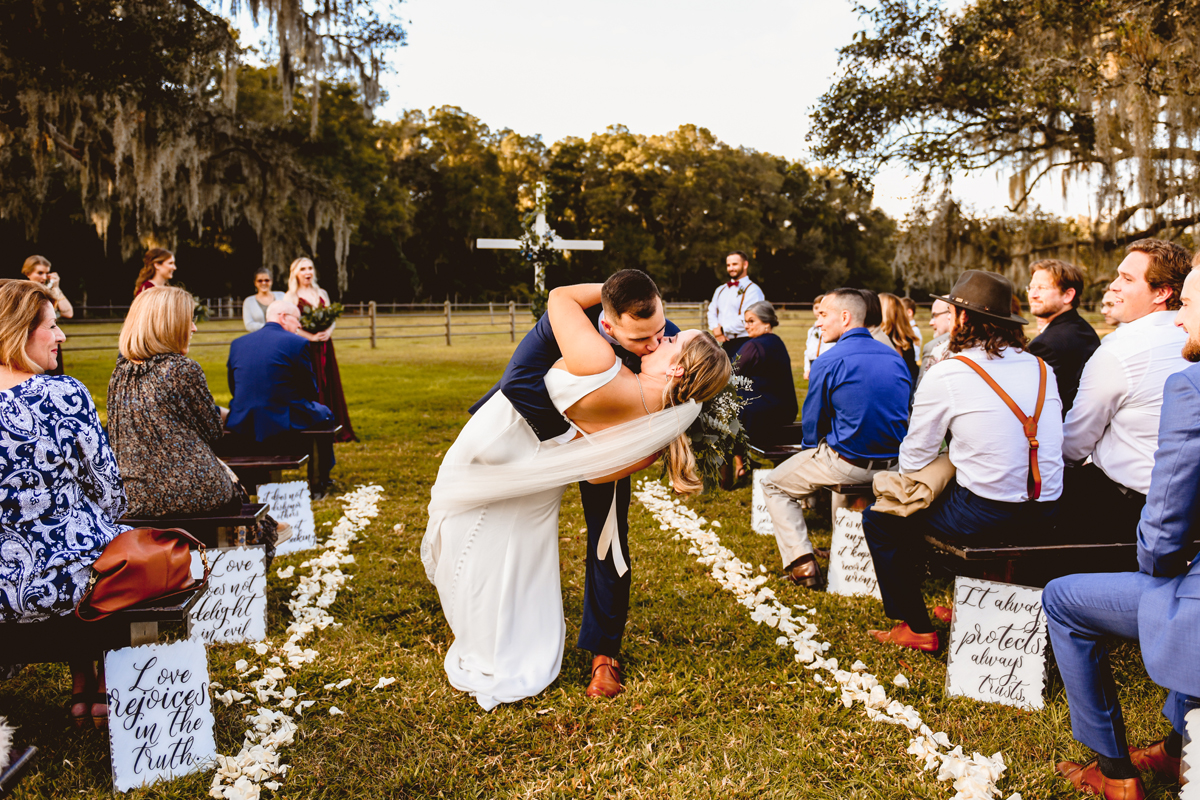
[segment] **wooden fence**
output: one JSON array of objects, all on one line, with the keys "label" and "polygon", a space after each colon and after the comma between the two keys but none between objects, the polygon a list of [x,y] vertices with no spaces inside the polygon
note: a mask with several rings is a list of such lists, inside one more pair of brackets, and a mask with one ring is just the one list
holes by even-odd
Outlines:
[{"label": "wooden fence", "polygon": [[[451,347],[456,337],[500,335],[515,343],[519,334],[524,335],[534,324],[529,304],[504,303],[381,304],[371,303],[345,304],[336,328],[336,342],[368,341],[374,349],[380,339],[443,339]],[[65,351],[113,350],[128,306],[77,306],[75,319],[60,321],[69,339]],[[190,347],[228,347],[233,339],[246,333],[241,317],[241,301],[234,298],[207,298],[202,301],[211,311],[207,321],[199,323]],[[707,328],[707,303],[666,303],[666,314],[682,327]]]}]

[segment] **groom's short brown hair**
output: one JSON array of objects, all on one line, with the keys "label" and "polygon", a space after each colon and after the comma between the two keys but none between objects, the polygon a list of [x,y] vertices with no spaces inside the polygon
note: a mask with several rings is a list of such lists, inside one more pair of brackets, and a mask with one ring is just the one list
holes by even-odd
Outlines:
[{"label": "groom's short brown hair", "polygon": [[646,319],[652,317],[658,309],[658,300],[662,297],[658,287],[648,274],[639,270],[625,269],[615,273],[604,282],[602,289],[602,302],[606,317],[613,318],[629,315],[638,319]]}]

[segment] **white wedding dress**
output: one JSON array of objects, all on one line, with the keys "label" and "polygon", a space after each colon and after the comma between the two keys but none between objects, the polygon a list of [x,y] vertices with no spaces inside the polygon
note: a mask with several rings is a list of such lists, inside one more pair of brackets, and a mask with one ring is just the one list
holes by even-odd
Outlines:
[{"label": "white wedding dress", "polygon": [[[701,407],[693,401],[563,444],[541,442],[503,394],[497,391],[466,424],[442,462],[429,507],[429,522],[420,552],[428,578],[436,586],[446,619],[455,637],[445,657],[445,669],[451,685],[474,696],[484,710],[539,694],[559,675],[564,648],[565,628],[560,583],[558,514],[563,491],[568,484],[614,473],[662,449],[693,422]],[[560,413],[615,378],[622,366],[617,360],[605,373],[580,377],[554,368],[546,375],[546,386]]]}]

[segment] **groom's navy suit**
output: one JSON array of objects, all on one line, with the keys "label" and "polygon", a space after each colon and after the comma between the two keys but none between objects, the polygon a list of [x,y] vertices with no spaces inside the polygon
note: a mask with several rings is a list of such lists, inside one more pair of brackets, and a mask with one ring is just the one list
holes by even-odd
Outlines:
[{"label": "groom's navy suit", "polygon": [[[618,657],[628,614],[631,579],[631,571],[619,576],[610,550],[602,561],[596,557],[599,540],[616,493],[619,543],[613,544],[628,555],[628,512],[631,496],[631,479],[627,477],[614,483],[596,484],[579,483],[588,534],[584,607],[577,646],[598,655]],[[543,315],[517,347],[500,381],[469,410],[473,413],[499,389],[531,427],[541,442],[564,435],[571,427],[554,406],[545,387],[545,375],[563,355],[551,329],[548,313]],[[612,347],[624,365],[636,373],[640,373],[640,358],[614,343]],[[597,327],[602,306],[596,305],[586,311],[589,318]],[[679,332],[679,328],[667,320],[665,335],[672,336]]]}]

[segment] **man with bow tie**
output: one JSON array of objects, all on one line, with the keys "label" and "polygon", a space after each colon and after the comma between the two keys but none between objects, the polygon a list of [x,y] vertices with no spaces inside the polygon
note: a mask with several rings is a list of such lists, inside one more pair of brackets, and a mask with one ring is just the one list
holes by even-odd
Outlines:
[{"label": "man with bow tie", "polygon": [[722,345],[731,360],[735,359],[740,348],[749,338],[745,329],[743,312],[756,302],[766,300],[762,289],[748,278],[749,263],[747,254],[741,251],[733,251],[726,256],[726,267],[730,280],[717,288],[708,309],[708,322],[711,332]]}]

